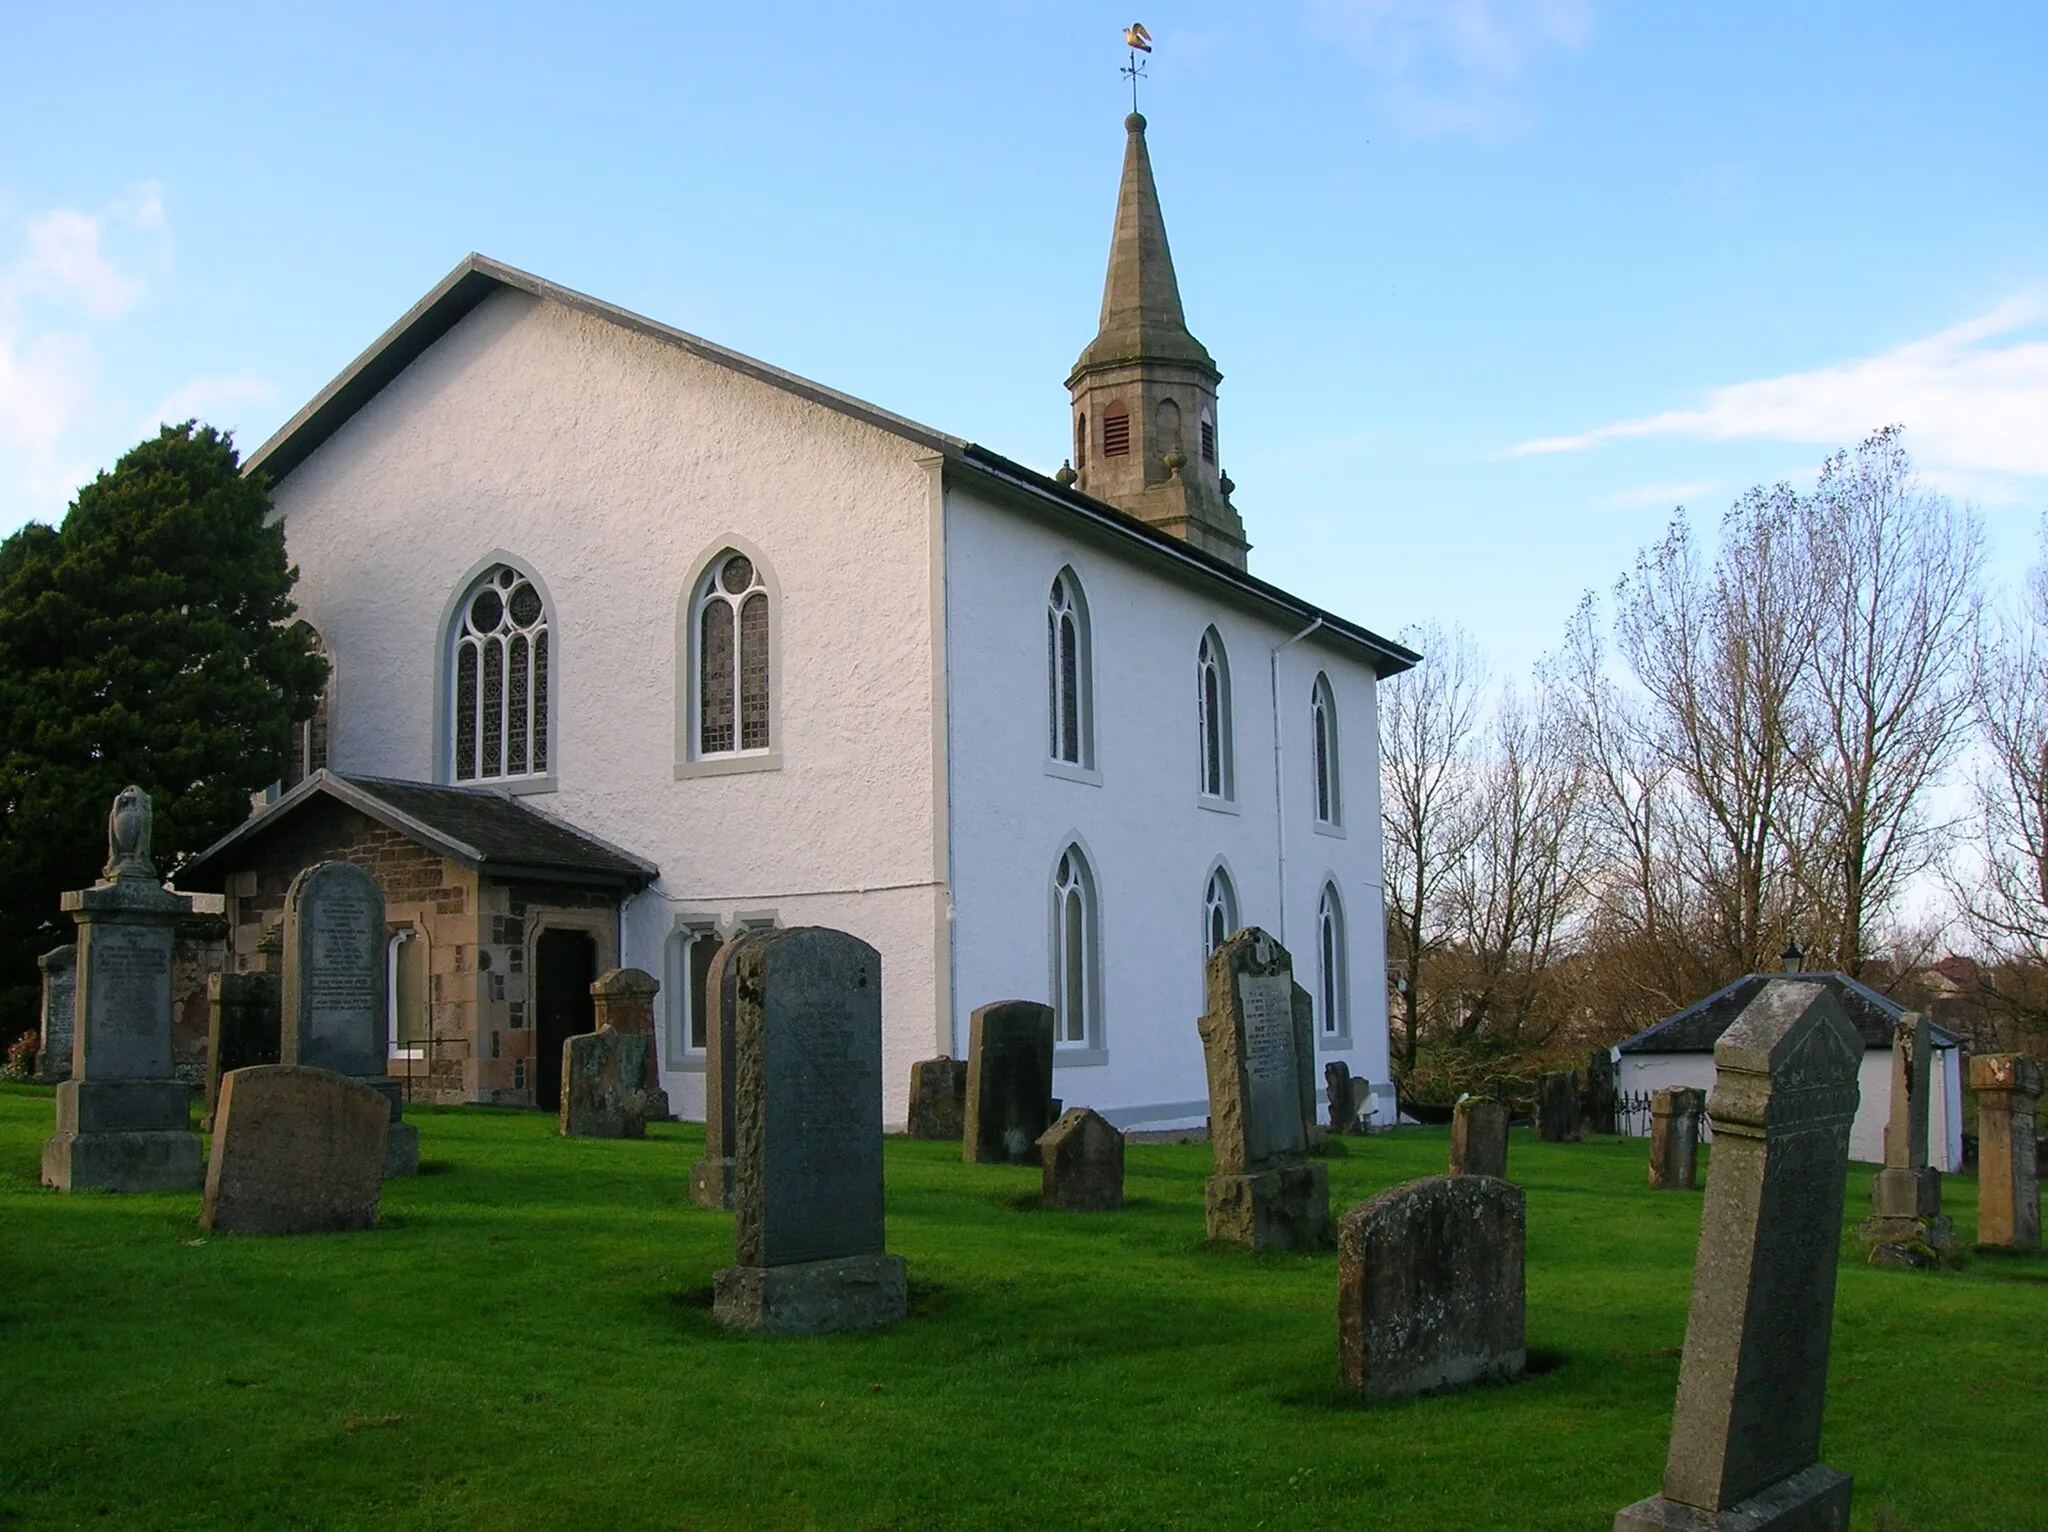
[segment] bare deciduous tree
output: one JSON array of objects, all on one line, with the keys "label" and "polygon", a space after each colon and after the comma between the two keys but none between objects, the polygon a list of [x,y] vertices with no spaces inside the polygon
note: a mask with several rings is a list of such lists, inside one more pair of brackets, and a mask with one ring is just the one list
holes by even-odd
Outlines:
[{"label": "bare deciduous tree", "polygon": [[[1979,865],[1952,883],[1973,933],[1993,955],[2037,968],[2048,965],[2048,563],[2033,570],[2021,611],[2001,621],[1980,654],[1975,692],[1983,750],[1976,774],[1976,798],[1980,814]],[[2048,554],[2048,528],[2044,528],[2044,554]]]},{"label": "bare deciduous tree", "polygon": [[1471,743],[1478,721],[1484,669],[1470,637],[1461,630],[1425,625],[1404,630],[1401,640],[1424,655],[1422,664],[1387,683],[1381,702],[1382,811],[1385,824],[1385,882],[1390,960],[1405,967],[1406,985],[1401,1004],[1402,1062],[1413,1068],[1420,1021],[1420,982],[1425,964],[1448,940],[1453,930],[1445,896],[1447,882],[1471,833]]}]

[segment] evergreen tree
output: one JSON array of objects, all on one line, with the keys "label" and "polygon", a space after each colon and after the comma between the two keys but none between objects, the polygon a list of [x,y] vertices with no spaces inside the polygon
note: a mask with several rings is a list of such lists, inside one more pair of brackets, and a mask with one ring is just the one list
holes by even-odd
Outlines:
[{"label": "evergreen tree", "polygon": [[39,953],[70,938],[72,924],[57,908],[61,892],[91,884],[105,862],[105,817],[114,794],[133,781],[155,800],[155,859],[166,871],[246,818],[250,795],[281,776],[298,722],[310,716],[327,673],[308,627],[291,622],[296,571],[287,564],[282,526],[269,524],[270,499],[262,477],[244,478],[231,437],[188,421],[139,444],[80,492],[58,530],[33,523],[0,543],[0,1036],[35,1025]]}]

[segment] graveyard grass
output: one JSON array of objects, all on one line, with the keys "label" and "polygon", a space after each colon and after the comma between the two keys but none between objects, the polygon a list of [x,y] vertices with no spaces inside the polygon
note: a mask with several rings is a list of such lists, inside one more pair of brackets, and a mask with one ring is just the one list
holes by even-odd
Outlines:
[{"label": "graveyard grass", "polygon": [[[1206,1145],[1131,1145],[1124,1212],[1073,1216],[1037,1210],[1035,1169],[962,1165],[957,1144],[888,1141],[889,1249],[908,1258],[913,1317],[888,1332],[791,1341],[723,1333],[708,1311],[711,1273],[732,1260],[732,1218],[693,1207],[685,1191],[701,1128],[657,1124],[646,1141],[563,1140],[540,1114],[416,1107],[425,1175],[386,1186],[384,1227],[369,1234],[265,1239],[201,1234],[197,1195],[57,1195],[36,1185],[52,1092],[0,1085],[0,1527],[951,1528],[1609,1528],[1616,1510],[1660,1485],[1702,1197],[1648,1191],[1642,1140],[1549,1147],[1516,1130],[1509,1172],[1528,1191],[1528,1340],[1538,1374],[1517,1385],[1362,1408],[1337,1383],[1334,1256],[1245,1255],[1202,1241]],[[1841,1269],[1823,1459],[1855,1475],[1858,1530],[2048,1527],[2048,1481],[2033,1470],[2048,1423],[2037,1338],[2048,1331],[2048,1259],[1977,1256],[1958,1274]],[[1352,1140],[1329,1164],[1333,1211],[1445,1164],[1447,1129]],[[1943,1191],[1964,1242],[1974,1237],[1974,1179],[1949,1176]],[[1869,1167],[1853,1167],[1845,1230],[1866,1210]]]}]

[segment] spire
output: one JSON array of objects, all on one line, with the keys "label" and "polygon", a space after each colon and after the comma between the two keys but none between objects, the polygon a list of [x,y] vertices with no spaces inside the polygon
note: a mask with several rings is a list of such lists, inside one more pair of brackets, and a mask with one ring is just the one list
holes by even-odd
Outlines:
[{"label": "spire", "polygon": [[1125,120],[1127,139],[1098,333],[1080,355],[1068,377],[1074,428],[1071,482],[1085,492],[1242,569],[1247,547],[1242,520],[1229,500],[1233,486],[1220,468],[1216,389],[1222,377],[1206,348],[1187,329],[1145,138],[1146,119],[1134,111]]},{"label": "spire", "polygon": [[1126,117],[1127,140],[1098,335],[1078,359],[1067,383],[1070,388],[1087,372],[1103,366],[1145,360],[1177,361],[1217,373],[1208,351],[1187,329],[1145,137],[1146,119],[1135,111]]}]

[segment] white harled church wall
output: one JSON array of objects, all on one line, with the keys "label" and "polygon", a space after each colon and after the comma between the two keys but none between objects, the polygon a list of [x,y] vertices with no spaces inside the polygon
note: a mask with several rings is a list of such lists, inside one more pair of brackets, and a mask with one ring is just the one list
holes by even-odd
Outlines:
[{"label": "white harled church wall", "polygon": [[[1092,1105],[1120,1125],[1200,1123],[1207,1112],[1205,1068],[1196,1022],[1203,1005],[1202,898],[1211,867],[1222,858],[1237,888],[1240,923],[1262,925],[1290,946],[1299,983],[1315,991],[1317,903],[1326,878],[1339,886],[1349,939],[1350,1039],[1347,1048],[1321,1051],[1383,1087],[1389,1079],[1380,855],[1375,675],[1309,639],[1278,655],[1286,806],[1286,912],[1282,928],[1269,654],[1292,634],[1129,554],[1016,510],[994,506],[957,486],[948,491],[945,521],[952,870],[955,908],[953,1052],[965,1056],[970,1011],[995,999],[1051,999],[1051,884],[1062,847],[1078,839],[1091,863],[1100,900],[1104,1062],[1056,1066],[1055,1094],[1069,1106]],[[1048,773],[1047,594],[1063,566],[1079,573],[1092,622],[1097,783]],[[1198,806],[1196,655],[1202,634],[1213,623],[1226,643],[1234,697],[1235,813]],[[1317,833],[1313,822],[1310,691],[1319,668],[1330,676],[1337,702],[1345,836]]]},{"label": "white harled church wall", "polygon": [[[622,960],[664,979],[664,943],[682,918],[762,918],[846,928],[883,954],[885,1119],[903,1121],[909,1062],[935,1051],[945,911],[936,788],[933,527],[931,480],[915,445],[682,351],[560,306],[508,291],[488,298],[278,486],[302,612],[331,647],[340,676],[331,761],[337,772],[447,781],[435,710],[447,612],[467,577],[503,554],[537,576],[551,603],[554,684],[553,787],[523,801],[660,865],[661,879],[623,913]],[[732,537],[757,550],[775,580],[778,669],[772,717],[780,769],[677,779],[678,613],[707,559]],[[664,1084],[680,1116],[702,1116],[702,1073],[672,1069],[664,1040]]]}]

